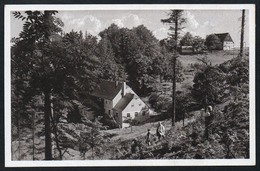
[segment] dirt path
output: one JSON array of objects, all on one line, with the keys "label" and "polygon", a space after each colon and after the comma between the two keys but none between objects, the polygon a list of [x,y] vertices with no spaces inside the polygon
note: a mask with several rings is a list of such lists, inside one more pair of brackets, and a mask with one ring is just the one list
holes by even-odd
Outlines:
[{"label": "dirt path", "polygon": [[[147,135],[146,134],[149,128],[152,135],[156,135],[156,129],[159,123],[159,120],[158,122],[154,122],[148,123],[138,126],[133,126],[132,128],[132,132],[130,127],[121,129],[117,128],[118,129],[114,129],[103,131],[110,134],[114,134],[114,136],[110,139],[113,141],[115,141],[119,139],[123,140],[132,139],[138,137]],[[196,118],[200,117],[200,111],[194,111],[194,116],[190,118],[185,119],[184,121],[184,125],[186,125],[196,120]],[[170,130],[172,128],[171,124],[172,124],[170,119],[169,119],[162,121],[162,123],[165,126],[166,130]],[[175,130],[182,127],[183,125],[183,121],[178,121],[180,122],[176,122]]]}]

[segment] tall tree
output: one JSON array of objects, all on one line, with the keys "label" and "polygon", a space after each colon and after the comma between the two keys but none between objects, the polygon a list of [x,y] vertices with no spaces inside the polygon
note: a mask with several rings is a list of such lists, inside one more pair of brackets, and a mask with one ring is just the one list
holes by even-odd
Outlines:
[{"label": "tall tree", "polygon": [[50,115],[51,111],[50,104],[51,104],[50,99],[51,87],[49,83],[48,78],[50,76],[48,71],[51,69],[51,65],[50,60],[46,59],[47,51],[41,51],[48,46],[51,41],[50,38],[51,36],[61,32],[61,26],[64,24],[57,19],[53,16],[58,12],[56,11],[46,11],[42,12],[38,11],[26,11],[26,17],[19,12],[14,12],[14,16],[17,18],[22,18],[22,20],[26,19],[26,22],[24,23],[23,30],[20,34],[20,40],[15,45],[15,49],[12,57],[15,62],[13,66],[19,68],[19,72],[28,75],[29,80],[29,84],[33,87],[37,89],[35,85],[40,85],[41,90],[44,94],[45,100],[45,106],[44,110],[45,114],[45,159],[48,160],[52,159],[51,131],[50,119]]},{"label": "tall tree", "polygon": [[242,10],[242,16],[241,27],[241,31],[240,46],[240,56],[243,56],[243,50],[244,46],[243,48],[244,44],[244,32],[245,18],[245,9]]},{"label": "tall tree", "polygon": [[90,41],[84,41],[81,34],[73,32],[62,37],[60,35],[63,24],[61,20],[55,17],[56,11],[26,11],[25,16],[19,12],[14,13],[15,17],[25,20],[23,31],[19,34],[19,39],[12,48],[12,69],[14,69],[16,75],[21,75],[26,78],[26,82],[28,87],[28,91],[33,94],[44,95],[44,107],[45,119],[44,123],[45,127],[45,160],[52,160],[51,118],[51,96],[60,96],[64,100],[74,98],[78,95],[86,94],[88,92],[94,87],[94,76],[96,79],[96,64],[98,64],[98,60],[92,52],[96,44],[94,39],[87,39]]},{"label": "tall tree", "polygon": [[[106,72],[105,74],[108,79],[119,79],[128,80],[130,85],[137,93],[141,95],[146,92],[149,91],[151,87],[151,83],[155,80],[153,76],[157,73],[158,69],[154,62],[159,55],[159,51],[158,40],[153,36],[152,32],[142,25],[136,27],[132,29],[122,28],[118,28],[118,25],[113,24],[100,33],[101,39],[99,45],[100,59],[101,57],[103,67],[106,71],[110,71],[112,73]],[[156,69],[151,68],[155,65]],[[112,74],[115,74],[114,78]]]},{"label": "tall tree", "polygon": [[175,126],[175,120],[176,96],[176,61],[178,56],[177,51],[177,46],[180,35],[180,31],[184,28],[183,25],[186,21],[186,18],[184,18],[183,11],[184,10],[170,10],[172,11],[168,14],[169,16],[170,17],[166,19],[162,19],[161,22],[170,25],[169,31],[168,35],[169,33],[170,38],[174,40],[175,44],[174,50],[173,53],[173,61],[172,59],[173,64],[173,68],[172,87],[172,109],[172,126]]}]

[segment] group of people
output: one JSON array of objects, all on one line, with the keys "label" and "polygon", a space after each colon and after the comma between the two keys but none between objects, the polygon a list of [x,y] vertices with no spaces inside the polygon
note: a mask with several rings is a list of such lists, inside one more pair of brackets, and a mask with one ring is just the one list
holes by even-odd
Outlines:
[{"label": "group of people", "polygon": [[[157,127],[156,134],[158,138],[159,141],[161,138],[165,138],[165,131],[166,131],[164,126],[163,126],[162,122],[159,122],[158,126]],[[147,134],[146,139],[146,143],[149,145],[151,145],[151,133],[149,128]]]},{"label": "group of people", "polygon": [[[206,113],[205,120],[205,136],[207,140],[210,133],[211,135],[212,131],[212,122],[214,118],[213,119],[214,114],[213,116],[213,111],[212,106],[207,106],[205,113]],[[161,138],[165,138],[165,131],[166,131],[164,126],[163,126],[162,122],[159,122],[159,123],[156,130],[156,134],[158,138],[159,141]],[[149,128],[146,136],[146,143],[149,145],[151,145],[151,133]]]}]

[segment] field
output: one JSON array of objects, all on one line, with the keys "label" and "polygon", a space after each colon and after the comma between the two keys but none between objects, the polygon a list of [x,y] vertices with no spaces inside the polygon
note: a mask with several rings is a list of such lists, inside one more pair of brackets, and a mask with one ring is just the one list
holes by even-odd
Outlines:
[{"label": "field", "polygon": [[[186,68],[189,64],[199,63],[198,59],[201,59],[206,56],[208,57],[208,61],[209,59],[212,63],[214,65],[222,63],[225,61],[229,60],[235,57],[239,54],[239,49],[233,49],[235,50],[223,51],[218,51],[208,52],[204,54],[186,55],[180,55],[179,59]],[[245,50],[248,51],[248,50],[249,49]]]}]

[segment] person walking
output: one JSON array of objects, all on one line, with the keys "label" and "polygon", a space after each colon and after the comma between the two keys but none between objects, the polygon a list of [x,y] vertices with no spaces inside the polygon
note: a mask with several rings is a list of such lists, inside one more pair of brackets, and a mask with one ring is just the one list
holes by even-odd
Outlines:
[{"label": "person walking", "polygon": [[158,139],[159,141],[161,137],[164,138],[165,138],[165,128],[160,121],[157,128],[157,133]]},{"label": "person walking", "polygon": [[150,142],[151,135],[150,130],[149,128],[146,136],[146,142],[149,147],[151,144],[151,140]]},{"label": "person walking", "polygon": [[205,123],[205,136],[207,140],[209,138],[209,134],[213,133],[212,132],[211,127],[212,127],[213,115],[213,111],[212,106],[208,106],[206,110]]}]

